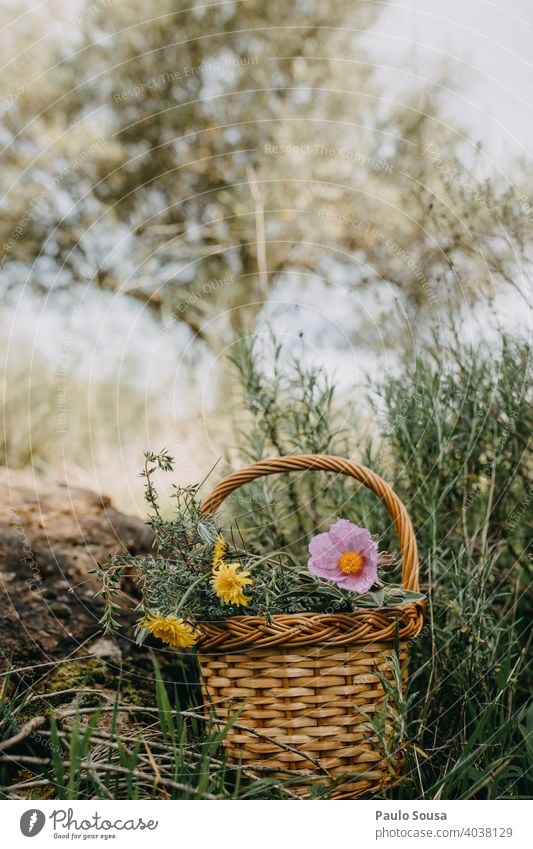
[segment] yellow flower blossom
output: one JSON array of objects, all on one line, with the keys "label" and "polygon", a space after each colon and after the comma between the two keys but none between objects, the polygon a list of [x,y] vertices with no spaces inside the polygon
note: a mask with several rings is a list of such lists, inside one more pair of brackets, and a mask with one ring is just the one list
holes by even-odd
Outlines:
[{"label": "yellow flower blossom", "polygon": [[239,572],[240,564],[236,563],[226,564],[222,563],[214,574],[213,581],[213,586],[218,597],[225,603],[246,606],[252,598],[243,594],[243,587],[253,583],[249,577],[250,571]]},{"label": "yellow flower blossom", "polygon": [[213,570],[218,569],[223,563],[228,550],[228,544],[223,535],[219,533],[216,538],[213,551],[212,566]]},{"label": "yellow flower blossom", "polygon": [[196,641],[196,637],[194,633],[193,628],[182,619],[174,616],[163,617],[158,611],[154,616],[146,616],[140,623],[141,627],[147,630],[154,636],[164,642],[172,646],[185,647],[190,647],[194,645]]}]

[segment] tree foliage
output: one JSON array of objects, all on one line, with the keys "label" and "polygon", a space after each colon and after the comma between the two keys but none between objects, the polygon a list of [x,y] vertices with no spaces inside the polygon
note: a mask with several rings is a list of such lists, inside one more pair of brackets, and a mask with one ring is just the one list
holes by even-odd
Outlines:
[{"label": "tree foliage", "polygon": [[[440,104],[441,80],[421,91],[419,84],[387,98],[375,67],[364,49],[364,33],[377,21],[378,7],[362,2],[324,3],[274,0],[206,5],[156,0],[148,8],[138,0],[125,4],[104,0],[58,22],[51,44],[28,30],[7,64],[6,88],[12,93],[3,110],[4,165],[0,225],[4,278],[11,292],[26,284],[42,295],[66,291],[78,298],[87,286],[142,301],[159,320],[183,324],[215,351],[234,333],[252,329],[266,301],[288,291],[287,287],[330,286],[340,279],[347,291],[389,285],[409,319],[421,326],[443,309],[493,293],[502,281],[515,286],[527,251],[526,194],[496,177],[485,179],[483,154],[445,114]],[[386,330],[394,341],[395,321]]]}]

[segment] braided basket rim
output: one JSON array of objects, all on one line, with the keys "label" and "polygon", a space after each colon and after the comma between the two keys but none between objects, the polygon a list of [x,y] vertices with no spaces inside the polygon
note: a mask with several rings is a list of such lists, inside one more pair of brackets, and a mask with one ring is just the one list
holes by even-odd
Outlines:
[{"label": "braided basket rim", "polygon": [[277,646],[281,649],[314,645],[327,646],[355,645],[365,643],[394,641],[396,634],[401,641],[417,636],[423,628],[425,606],[423,600],[382,608],[359,608],[353,611],[332,613],[313,612],[274,614],[268,622],[264,616],[250,615],[233,616],[218,620],[200,620],[196,622],[197,638],[197,649],[201,652],[207,650],[221,651],[266,648]]}]

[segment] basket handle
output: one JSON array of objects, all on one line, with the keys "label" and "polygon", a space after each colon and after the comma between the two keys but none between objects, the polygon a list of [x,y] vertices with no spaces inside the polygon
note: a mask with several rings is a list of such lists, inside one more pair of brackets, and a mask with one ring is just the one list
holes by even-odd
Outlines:
[{"label": "basket handle", "polygon": [[306,454],[267,459],[257,462],[229,475],[217,485],[201,506],[204,513],[213,513],[231,492],[243,485],[259,477],[281,472],[301,470],[320,470],[337,472],[354,478],[362,483],[375,493],[385,504],[394,523],[399,541],[402,558],[402,588],[417,592],[419,588],[419,563],[416,539],[411,521],[404,505],[394,491],[381,477],[364,466],[337,456]]}]

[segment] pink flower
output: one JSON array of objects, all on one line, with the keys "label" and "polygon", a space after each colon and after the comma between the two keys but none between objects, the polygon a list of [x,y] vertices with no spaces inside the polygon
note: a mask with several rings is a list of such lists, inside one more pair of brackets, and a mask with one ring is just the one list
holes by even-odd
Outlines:
[{"label": "pink flower", "polygon": [[307,566],[314,575],[333,581],[343,588],[359,594],[366,593],[377,580],[377,545],[367,529],[359,527],[344,519],[338,519],[331,527],[328,532],[317,535],[310,541],[309,550],[311,556]]}]

